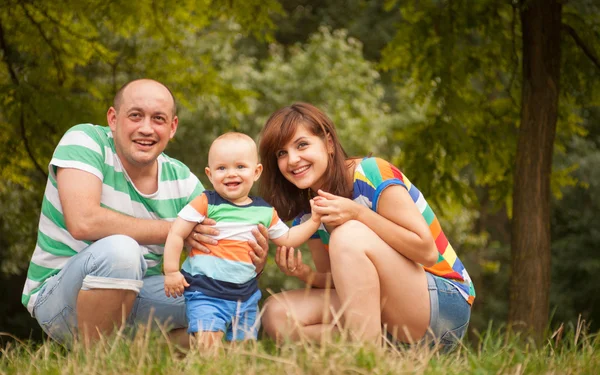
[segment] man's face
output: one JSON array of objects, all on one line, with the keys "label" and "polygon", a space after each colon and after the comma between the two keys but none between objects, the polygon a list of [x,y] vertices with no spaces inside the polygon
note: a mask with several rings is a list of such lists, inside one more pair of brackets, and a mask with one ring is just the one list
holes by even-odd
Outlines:
[{"label": "man's face", "polygon": [[169,141],[175,134],[179,120],[173,113],[174,105],[172,97],[167,89],[156,82],[145,80],[130,83],[124,90],[119,110],[111,107],[107,114],[108,123],[113,134],[116,150],[126,171],[131,175],[153,165],[158,157],[165,149]]}]

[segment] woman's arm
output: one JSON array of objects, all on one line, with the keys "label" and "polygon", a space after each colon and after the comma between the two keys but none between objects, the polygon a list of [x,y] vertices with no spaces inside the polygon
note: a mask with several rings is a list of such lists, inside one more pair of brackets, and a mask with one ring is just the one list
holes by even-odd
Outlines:
[{"label": "woman's arm", "polygon": [[322,215],[322,222],[327,225],[338,226],[349,220],[357,220],[366,225],[395,250],[406,257],[425,266],[432,266],[437,262],[439,254],[429,227],[405,187],[394,185],[385,189],[380,195],[376,212],[351,200],[320,191],[318,194],[328,199],[314,203],[319,207],[315,207]]}]

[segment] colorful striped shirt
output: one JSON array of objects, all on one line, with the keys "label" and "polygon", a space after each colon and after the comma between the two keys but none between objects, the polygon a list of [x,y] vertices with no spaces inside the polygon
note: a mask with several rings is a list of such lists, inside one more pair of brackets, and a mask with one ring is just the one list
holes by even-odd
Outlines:
[{"label": "colorful striped shirt", "polygon": [[217,245],[204,244],[211,252],[205,253],[193,248],[190,255],[182,264],[182,273],[190,285],[185,291],[199,291],[209,296],[231,300],[247,300],[258,288],[255,267],[249,254],[251,248],[247,240],[254,240],[251,230],[261,224],[268,228],[269,238],[278,238],[285,234],[289,229],[285,223],[280,219],[275,209],[261,198],[251,196],[252,202],[246,205],[237,205],[223,198],[217,193],[213,191],[205,191],[179,212],[179,217],[189,222],[201,222],[207,217],[216,221],[215,229],[219,230],[219,235],[212,237],[218,241]]},{"label": "colorful striped shirt", "polygon": [[[90,245],[93,241],[84,241],[73,238],[67,229],[57,189],[56,173],[58,168],[73,168],[88,172],[99,178],[102,182],[101,206],[126,215],[146,219],[158,219],[174,221],[178,212],[204,189],[197,177],[182,163],[163,154],[158,156],[158,189],[154,194],[146,195],[137,190],[126,173],[116,153],[111,128],[88,124],[80,124],[67,131],[56,148],[49,164],[49,174],[43,200],[39,222],[37,242],[29,267],[21,301],[32,315],[37,294],[47,279],[57,274],[71,257]],[[164,244],[140,246],[148,267],[146,276],[161,274]]]},{"label": "colorful striped shirt", "polygon": [[[380,158],[368,157],[362,160],[355,169],[353,185],[353,201],[368,207],[374,211],[377,211],[378,200],[385,189],[393,185],[400,185],[407,189],[412,199],[428,224],[439,253],[437,263],[431,267],[423,267],[426,271],[446,279],[456,287],[469,304],[473,303],[475,296],[475,290],[468,273],[444,233],[436,216],[420,191],[408,179],[400,170],[390,163]],[[322,224],[315,236],[310,238],[320,238],[328,250],[329,234]],[[301,214],[295,220],[295,224],[306,221],[310,218],[310,214]]]}]

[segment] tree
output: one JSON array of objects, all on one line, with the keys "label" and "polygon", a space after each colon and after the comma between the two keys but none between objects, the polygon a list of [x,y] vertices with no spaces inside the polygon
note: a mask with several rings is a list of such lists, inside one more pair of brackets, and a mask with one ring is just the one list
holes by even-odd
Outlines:
[{"label": "tree", "polygon": [[[522,321],[524,329],[532,329],[539,339],[547,325],[550,263],[550,185],[557,192],[574,181],[568,175],[571,165],[551,171],[553,149],[561,150],[572,135],[583,132],[574,108],[599,99],[598,92],[589,81],[598,83],[598,75],[590,71],[598,63],[593,52],[598,43],[598,21],[594,16],[597,5],[585,0],[568,2],[562,13],[556,2],[523,1],[506,3],[497,1],[461,2],[448,1],[412,2],[390,1],[390,6],[396,6],[402,18],[395,37],[383,53],[383,66],[393,70],[397,82],[404,87],[404,98],[414,102],[420,114],[410,126],[398,133],[396,141],[412,147],[412,153],[400,157],[406,168],[433,174],[432,184],[421,189],[433,193],[433,200],[460,202],[467,207],[478,208],[485,198],[497,207],[504,207],[513,220],[511,237],[513,250],[510,319]],[[560,67],[565,65],[565,59],[577,64],[577,69],[570,65],[568,82],[561,81]],[[538,19],[538,9],[547,23],[532,28],[531,24]],[[540,95],[539,80],[553,87]],[[574,53],[561,57],[560,48],[567,48]],[[570,38],[561,37],[560,28],[567,30]],[[539,61],[541,52],[550,61]],[[536,275],[525,279],[528,271]],[[520,91],[522,105],[517,104]],[[547,33],[545,44],[539,44]],[[427,175],[416,177],[425,181]]]},{"label": "tree", "polygon": [[523,43],[522,58],[522,74],[521,119],[518,138],[513,194],[513,213],[512,226],[509,319],[514,328],[532,331],[540,341],[548,323],[551,257],[550,250],[550,204],[551,200],[550,181],[555,134],[558,115],[559,88],[561,59],[560,46],[562,4],[557,0],[535,0],[524,2],[521,11],[521,22]]}]

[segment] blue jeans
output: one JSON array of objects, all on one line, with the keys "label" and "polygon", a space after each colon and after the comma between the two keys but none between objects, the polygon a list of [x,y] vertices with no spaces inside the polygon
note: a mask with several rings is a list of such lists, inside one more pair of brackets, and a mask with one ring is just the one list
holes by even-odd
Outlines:
[{"label": "blue jeans", "polygon": [[144,277],[147,266],[137,242],[131,238],[123,235],[114,235],[98,240],[72,257],[58,274],[48,279],[38,294],[33,310],[34,316],[48,336],[61,343],[69,345],[77,331],[76,302],[80,290],[103,289],[126,289],[138,293],[131,312],[127,319],[127,324],[133,327],[140,323],[147,324],[151,316],[153,322],[175,328],[187,327],[184,302],[183,298],[167,298],[164,292],[164,275]]},{"label": "blue jeans", "polygon": [[258,302],[261,297],[261,293],[258,289],[247,301],[234,301],[208,296],[198,291],[188,292],[184,292],[184,296],[186,301],[186,309],[189,322],[188,333],[195,333],[201,331],[216,332],[218,331],[225,332],[226,341],[240,341],[248,339],[256,339],[260,322],[256,320],[258,311]]}]

